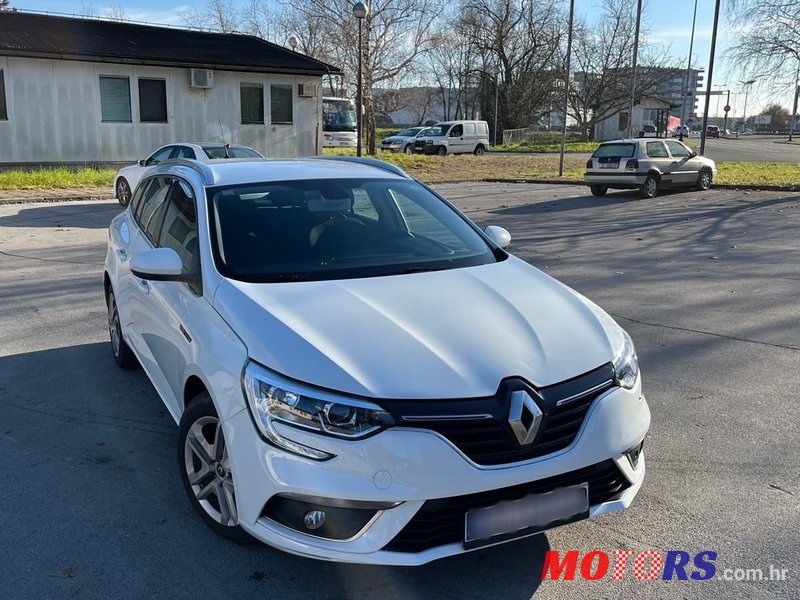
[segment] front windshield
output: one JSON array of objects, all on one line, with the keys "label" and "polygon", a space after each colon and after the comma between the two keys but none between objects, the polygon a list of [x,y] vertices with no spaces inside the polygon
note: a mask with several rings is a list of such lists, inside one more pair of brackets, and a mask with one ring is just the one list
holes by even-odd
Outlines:
[{"label": "front windshield", "polygon": [[402,131],[397,135],[401,137],[413,137],[417,135],[423,128],[417,127],[409,128]]},{"label": "front windshield", "polygon": [[354,106],[350,101],[344,100],[335,100],[337,101],[323,100],[323,130],[333,132],[353,132],[357,130],[356,114]]},{"label": "front windshield", "polygon": [[476,229],[461,215],[417,182],[391,179],[328,179],[259,183],[209,188],[208,197],[215,264],[222,275],[242,281],[259,282],[326,280],[378,276],[458,268],[490,263],[505,257],[502,251],[493,250]]}]

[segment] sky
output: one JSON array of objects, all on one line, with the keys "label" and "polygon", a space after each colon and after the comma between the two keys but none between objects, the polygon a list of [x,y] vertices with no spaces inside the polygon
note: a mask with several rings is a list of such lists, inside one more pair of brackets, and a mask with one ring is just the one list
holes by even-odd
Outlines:
[{"label": "sky", "polygon": [[[159,24],[183,25],[180,15],[182,11],[194,4],[200,7],[204,4],[204,0],[179,0],[174,4],[166,3],[162,0],[11,0],[12,8],[68,14],[80,14],[86,12],[85,8],[91,6],[97,14],[109,7],[122,7],[128,19]],[[696,0],[643,0],[644,12],[643,25],[649,32],[649,40],[669,48],[670,53],[686,68],[692,25],[692,14]],[[740,82],[744,77],[738,74],[729,74],[729,66],[725,61],[726,50],[731,40],[726,24],[724,12],[720,16],[713,81],[713,89],[730,90],[732,110],[729,116],[741,116],[745,100],[744,89]],[[694,41],[692,67],[705,69],[707,79],[715,0],[697,0],[697,20]],[[791,92],[787,91],[784,97],[769,95],[753,86],[747,99],[747,115],[754,115],[767,104],[777,101],[789,110],[792,101]],[[599,0],[575,0],[576,16],[581,16],[590,21],[598,12]],[[722,115],[726,96],[712,96],[709,114],[713,116]],[[703,112],[703,100],[701,96],[699,112]]]}]

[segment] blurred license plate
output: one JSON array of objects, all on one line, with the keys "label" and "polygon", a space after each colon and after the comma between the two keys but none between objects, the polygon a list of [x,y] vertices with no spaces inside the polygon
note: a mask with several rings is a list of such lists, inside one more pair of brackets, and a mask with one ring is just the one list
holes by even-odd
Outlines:
[{"label": "blurred license plate", "polygon": [[615,169],[619,167],[619,161],[614,161],[616,162],[602,162],[599,164],[600,168]]},{"label": "blurred license plate", "polygon": [[589,517],[588,483],[562,488],[543,494],[531,494],[520,499],[511,501],[501,501],[493,506],[467,511],[465,523],[465,546],[471,547],[512,538],[544,530],[550,527]]}]

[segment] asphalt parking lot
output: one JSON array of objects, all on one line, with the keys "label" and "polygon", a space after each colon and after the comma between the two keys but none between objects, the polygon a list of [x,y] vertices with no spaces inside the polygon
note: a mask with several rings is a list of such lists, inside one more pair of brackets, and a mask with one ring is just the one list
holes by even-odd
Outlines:
[{"label": "asphalt parking lot", "polygon": [[[800,306],[797,299],[800,282],[800,194],[718,191],[667,194],[646,202],[631,193],[612,193],[598,200],[580,186],[462,184],[438,187],[480,225],[501,224],[513,234],[512,251],[601,304],[630,332],[637,345],[653,421],[645,446],[648,474],[639,496],[627,512],[578,523],[542,535],[414,568],[369,567],[318,562],[286,555],[265,546],[238,546],[215,537],[193,512],[181,486],[175,463],[176,427],[143,373],[118,371],[108,349],[101,276],[109,221],[120,209],[114,201],[0,206],[0,444],[6,481],[0,496],[0,587],[5,598],[341,598],[640,598],[800,598]],[[539,581],[546,550],[652,550],[717,551],[717,575],[725,569],[787,568],[787,581],[637,581]]]}]

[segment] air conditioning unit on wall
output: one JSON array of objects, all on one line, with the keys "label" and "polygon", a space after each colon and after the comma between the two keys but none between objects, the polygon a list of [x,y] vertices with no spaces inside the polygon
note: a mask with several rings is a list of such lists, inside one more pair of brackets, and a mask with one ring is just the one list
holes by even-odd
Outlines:
[{"label": "air conditioning unit on wall", "polygon": [[196,69],[192,68],[190,71],[190,87],[204,89],[213,88],[214,84],[214,71],[206,69]]},{"label": "air conditioning unit on wall", "polygon": [[305,98],[312,98],[316,97],[317,93],[317,85],[309,83],[299,83],[298,86],[298,96]]}]

